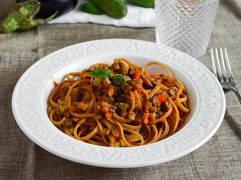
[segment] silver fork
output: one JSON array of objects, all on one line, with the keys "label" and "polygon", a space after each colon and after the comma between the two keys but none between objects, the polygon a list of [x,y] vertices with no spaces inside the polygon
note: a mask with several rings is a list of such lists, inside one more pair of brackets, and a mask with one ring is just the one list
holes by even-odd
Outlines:
[{"label": "silver fork", "polygon": [[229,61],[227,50],[226,48],[214,48],[216,49],[211,48],[211,56],[212,66],[212,70],[215,76],[216,76],[220,83],[223,88],[224,89],[228,90],[232,90],[236,95],[237,96],[240,103],[241,105],[241,97],[239,92],[234,81],[232,74],[231,67]]}]

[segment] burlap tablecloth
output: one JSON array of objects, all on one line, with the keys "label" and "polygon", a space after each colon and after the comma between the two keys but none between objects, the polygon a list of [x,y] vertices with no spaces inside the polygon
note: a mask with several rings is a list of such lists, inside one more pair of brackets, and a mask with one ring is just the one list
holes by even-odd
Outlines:
[{"label": "burlap tablecloth", "polygon": [[[44,150],[31,142],[23,133],[17,125],[14,119],[11,108],[11,100],[12,92],[17,81],[25,70],[40,58],[60,48],[73,44],[95,39],[114,38],[128,38],[154,41],[154,29],[137,29],[99,25],[89,24],[64,24],[62,25],[50,25],[42,26],[37,29],[28,32],[0,35],[0,179],[89,179],[165,179],[241,179],[241,106],[233,93],[229,92],[225,93],[227,100],[227,108],[224,121],[217,132],[207,143],[197,150],[179,159],[166,163],[149,167],[129,169],[112,169],[93,167],[75,163],[58,157]],[[219,7],[214,30],[209,47],[227,47],[230,56],[233,73],[239,89],[241,90],[241,11],[232,0],[223,0]],[[210,67],[210,59],[208,53],[198,60]]]}]

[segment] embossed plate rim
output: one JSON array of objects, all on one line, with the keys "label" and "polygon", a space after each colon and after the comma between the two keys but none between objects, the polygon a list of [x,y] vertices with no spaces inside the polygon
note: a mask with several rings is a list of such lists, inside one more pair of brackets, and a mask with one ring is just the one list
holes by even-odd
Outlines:
[{"label": "embossed plate rim", "polygon": [[[152,42],[138,40],[122,39],[109,39],[107,40],[101,40],[85,42],[67,47],[54,52],[46,56],[31,66],[22,76],[19,80],[14,90],[12,98],[12,105],[13,113],[17,123],[25,134],[34,142],[43,148],[56,155],[73,161],[85,164],[104,167],[120,168],[140,167],[162,163],[181,157],[193,151],[210,139],[220,126],[223,119],[226,105],[224,94],[220,85],[211,72],[202,64],[190,56],[174,49],[163,45],[158,45]],[[32,91],[25,88],[20,88],[28,85],[24,80],[24,78],[28,78],[29,73],[40,73],[36,75],[39,75],[45,71],[41,70],[41,65],[46,68],[48,67],[46,62],[52,61],[52,66],[57,68],[61,64],[68,62],[68,58],[72,58],[77,55],[85,57],[94,53],[97,54],[103,51],[110,52],[120,52],[130,54],[144,55],[147,56],[151,54],[155,57],[169,57],[167,63],[174,65],[174,64],[183,71],[189,63],[193,69],[199,70],[205,73],[201,76],[197,73],[186,72],[193,76],[192,79],[205,77],[212,82],[213,89],[218,93],[220,102],[218,108],[214,109],[216,118],[209,120],[209,123],[213,126],[207,128],[207,134],[201,134],[191,140],[184,136],[191,132],[193,127],[187,128],[179,133],[165,140],[161,144],[160,142],[145,146],[130,148],[117,148],[101,147],[80,142],[63,134],[63,135],[58,134],[62,139],[70,141],[67,145],[60,147],[62,141],[56,138],[56,131],[54,131],[48,127],[47,128],[46,134],[40,135],[32,133],[29,127],[34,125],[31,123],[38,120],[37,115],[41,116],[36,108],[32,114],[24,114],[26,110],[21,108],[18,103],[25,103],[27,102],[26,98],[24,102],[20,101],[18,98],[26,97],[33,98],[38,95],[30,95],[27,93]],[[209,107],[204,107],[205,112],[208,112],[208,108],[212,108],[210,103],[206,105]],[[204,90],[200,88],[200,91],[210,91],[208,85]],[[201,122],[196,120],[193,126],[197,126]],[[33,119],[28,125],[29,117],[33,117]],[[166,152],[165,157],[159,152]],[[37,131],[42,129],[40,127],[35,127]],[[40,72],[36,72],[36,68],[40,68]],[[187,146],[179,145],[184,142]],[[202,114],[201,114],[202,118],[208,118]],[[42,140],[46,138],[49,140],[47,142]],[[63,55],[66,60],[63,62]],[[58,146],[54,146],[55,141]],[[43,85],[40,82],[39,87]],[[50,138],[44,137],[50,135]],[[71,146],[71,150],[67,146]],[[208,97],[209,99],[215,97]],[[35,101],[39,104],[38,100]],[[54,134],[53,139],[51,136]],[[217,102],[211,102],[215,104]]]}]

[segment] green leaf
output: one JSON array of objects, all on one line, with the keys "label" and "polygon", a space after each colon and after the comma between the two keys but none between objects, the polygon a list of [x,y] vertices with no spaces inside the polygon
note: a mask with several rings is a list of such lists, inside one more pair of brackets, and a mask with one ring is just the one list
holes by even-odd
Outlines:
[{"label": "green leaf", "polygon": [[102,80],[107,77],[111,78],[111,71],[107,69],[102,68],[98,68],[90,72],[90,76],[91,75],[97,78]]},{"label": "green leaf", "polygon": [[124,75],[120,74],[115,74],[115,75],[112,79],[111,81],[113,85],[119,86],[123,86],[124,85],[126,81]]}]

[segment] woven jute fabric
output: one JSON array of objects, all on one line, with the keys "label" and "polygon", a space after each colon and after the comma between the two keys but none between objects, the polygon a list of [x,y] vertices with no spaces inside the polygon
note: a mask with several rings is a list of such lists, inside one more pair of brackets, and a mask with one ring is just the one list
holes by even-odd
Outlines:
[{"label": "woven jute fabric", "polygon": [[[197,150],[183,157],[173,161],[158,165],[143,168],[121,169],[100,168],[83,165],[66,160],[56,156],[48,152],[36,145],[27,138],[17,125],[13,116],[11,106],[11,99],[13,90],[16,83],[25,70],[42,57],[58,49],[74,44],[86,41],[109,38],[123,38],[138,39],[150,41],[155,41],[155,32],[153,28],[134,29],[130,28],[88,24],[63,24],[59,25],[49,25],[41,26],[34,30],[20,33],[4,34],[0,34],[0,180],[11,179],[75,179],[114,179],[135,179],[139,180],[182,179],[241,179],[241,106],[233,92],[225,92],[227,103],[227,107],[224,120],[221,126],[215,135],[204,145]],[[220,4],[216,18],[215,25],[209,45],[209,48],[214,47],[227,47],[235,80],[240,91],[241,91],[241,15],[240,2],[231,0],[223,0]],[[207,53],[198,60],[210,68],[210,55],[207,49]]]}]

